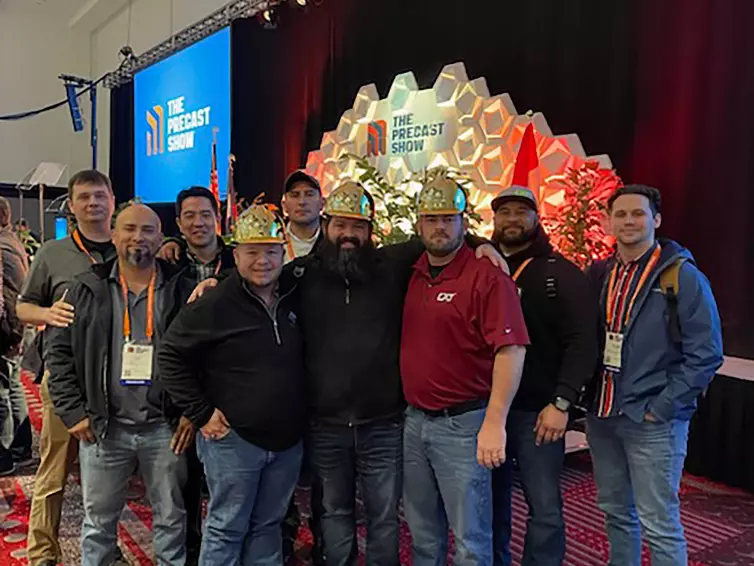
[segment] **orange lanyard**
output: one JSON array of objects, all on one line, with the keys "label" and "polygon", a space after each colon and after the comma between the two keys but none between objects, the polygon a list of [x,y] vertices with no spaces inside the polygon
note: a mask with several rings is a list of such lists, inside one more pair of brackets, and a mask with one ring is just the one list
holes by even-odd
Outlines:
[{"label": "orange lanyard", "polygon": [[214,275],[217,276],[221,270],[222,262],[221,258],[218,258],[218,262],[216,267],[215,270]]},{"label": "orange lanyard", "polygon": [[99,264],[98,260],[92,256],[90,252],[88,251],[84,245],[79,232],[77,228],[72,234],[72,238],[74,242],[78,249],[84,253],[88,258],[92,264]]},{"label": "orange lanyard", "polygon": [[[638,295],[650,274],[658,262],[661,254],[661,247],[657,244],[642,274],[636,288],[629,302],[628,308],[626,310],[623,324],[627,324],[635,302]],[[615,305],[617,298],[617,275],[619,268],[617,263],[612,270],[608,286],[608,294],[606,307],[607,309],[606,316],[609,329],[613,326]]]},{"label": "orange lanyard", "polygon": [[[147,309],[146,332],[147,340],[151,343],[153,335],[155,291],[156,270],[154,270],[151,277],[147,293]],[[128,287],[124,277],[120,275],[120,282],[125,305],[125,310],[123,320],[123,336],[126,341],[131,341],[131,326],[129,310],[128,292]]]},{"label": "orange lanyard", "polygon": [[532,262],[534,258],[527,258],[519,267],[513,275],[512,278],[515,283],[518,279],[528,265]]}]

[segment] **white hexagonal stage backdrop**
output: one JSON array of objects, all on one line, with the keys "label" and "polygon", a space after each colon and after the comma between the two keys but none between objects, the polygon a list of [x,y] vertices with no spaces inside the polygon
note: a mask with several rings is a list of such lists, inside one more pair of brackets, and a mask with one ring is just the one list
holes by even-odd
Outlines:
[{"label": "white hexagonal stage backdrop", "polygon": [[394,185],[403,185],[411,193],[417,188],[407,183],[412,173],[439,165],[445,165],[458,170],[470,179],[472,187],[470,201],[487,222],[490,218],[489,203],[497,192],[510,184],[519,147],[526,125],[533,123],[539,162],[539,203],[545,216],[562,202],[561,180],[567,168],[578,168],[587,162],[597,162],[601,168],[611,169],[611,161],[607,155],[587,156],[577,134],[553,135],[542,113],[518,114],[509,94],[491,96],[484,78],[469,80],[463,62],[444,67],[431,89],[420,90],[412,72],[396,75],[386,99],[380,99],[375,84],[366,85],[359,90],[352,108],[344,112],[336,129],[323,135],[320,149],[309,153],[306,170],[320,180],[325,195],[343,179],[357,177],[353,160],[343,159],[344,154],[364,156]]}]

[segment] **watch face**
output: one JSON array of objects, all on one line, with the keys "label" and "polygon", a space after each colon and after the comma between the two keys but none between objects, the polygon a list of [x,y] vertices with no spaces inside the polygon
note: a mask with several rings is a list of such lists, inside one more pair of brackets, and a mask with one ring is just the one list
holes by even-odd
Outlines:
[{"label": "watch face", "polygon": [[563,411],[567,411],[570,407],[570,402],[562,397],[559,397],[554,400],[554,405],[558,410]]}]

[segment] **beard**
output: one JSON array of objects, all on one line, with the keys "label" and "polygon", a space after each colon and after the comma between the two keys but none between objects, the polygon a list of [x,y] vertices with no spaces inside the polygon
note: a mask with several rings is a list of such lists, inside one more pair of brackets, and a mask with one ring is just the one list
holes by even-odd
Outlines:
[{"label": "beard", "polygon": [[126,255],[126,261],[133,266],[139,268],[149,266],[154,260],[154,254],[145,249],[137,248],[127,250]]},{"label": "beard", "polygon": [[[365,282],[372,278],[375,265],[375,254],[376,248],[370,240],[363,244],[356,238],[344,237],[339,237],[335,243],[326,238],[321,241],[320,254],[326,269],[350,281]],[[350,243],[357,247],[343,249],[343,243]]]},{"label": "beard", "polygon": [[507,235],[504,229],[495,229],[492,236],[492,242],[499,246],[516,247],[529,243],[536,238],[538,231],[538,226],[536,225],[532,228],[528,230],[523,226],[519,225],[506,226],[506,228],[516,227],[521,229],[520,231],[514,234]]},{"label": "beard", "polygon": [[431,238],[424,240],[424,244],[428,253],[433,256],[441,258],[449,255],[458,250],[461,246],[464,240],[464,234],[463,232],[459,234],[454,238],[450,236],[447,232],[443,232],[447,239],[444,243],[435,244]]}]

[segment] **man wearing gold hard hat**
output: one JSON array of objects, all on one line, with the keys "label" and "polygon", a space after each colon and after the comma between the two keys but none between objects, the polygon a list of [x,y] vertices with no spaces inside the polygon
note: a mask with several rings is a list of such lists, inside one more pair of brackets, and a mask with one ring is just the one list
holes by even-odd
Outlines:
[{"label": "man wearing gold hard hat", "polygon": [[[402,392],[399,362],[403,301],[413,265],[423,253],[424,247],[418,238],[403,244],[377,248],[373,242],[374,199],[364,187],[354,181],[344,181],[327,198],[323,223],[324,237],[309,256],[296,259],[285,267],[299,280],[301,325],[306,346],[305,353],[310,421],[307,446],[309,463],[317,485],[323,490],[320,503],[323,550],[327,566],[353,566],[358,558],[355,493],[357,481],[364,499],[367,528],[366,560],[376,566],[398,566],[400,537],[398,507],[402,487],[402,425],[405,403]],[[501,266],[504,262],[491,245],[482,245],[485,241],[468,237],[469,243],[477,246],[477,255],[491,258]],[[213,284],[204,282],[203,289]]]},{"label": "man wearing gold hard hat", "polygon": [[404,508],[413,541],[413,566],[427,566],[444,563],[447,550],[447,526],[453,530],[455,541],[455,564],[488,566],[493,563],[491,470],[502,465],[505,459],[505,427],[508,410],[519,383],[528,337],[515,285],[507,275],[487,262],[474,261],[471,249],[465,243],[467,198],[464,190],[452,179],[440,175],[423,186],[418,198],[419,232],[426,250],[414,267],[405,300],[401,347],[401,371],[407,408],[404,435]]},{"label": "man wearing gold hard hat", "polygon": [[236,268],[207,296],[183,309],[166,334],[157,355],[160,378],[173,399],[186,410],[186,415],[202,432],[197,438],[197,450],[206,472],[210,498],[200,558],[200,564],[282,564],[281,525],[299,475],[302,457],[302,436],[305,417],[303,343],[295,307],[297,299],[297,279],[287,272],[281,277],[286,237],[281,218],[267,206],[253,205],[239,217],[233,235]]}]

